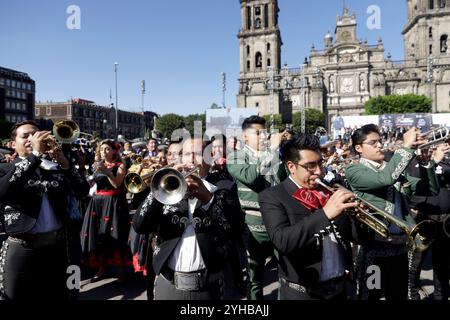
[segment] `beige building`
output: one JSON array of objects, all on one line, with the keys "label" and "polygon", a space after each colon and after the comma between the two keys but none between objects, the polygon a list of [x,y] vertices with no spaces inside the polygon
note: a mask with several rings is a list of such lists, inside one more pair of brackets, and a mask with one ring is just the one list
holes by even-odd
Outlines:
[{"label": "beige building", "polygon": [[327,115],[328,124],[336,113],[343,115],[361,115],[364,111],[364,104],[369,98],[384,95],[414,93],[426,95],[433,100],[433,112],[450,112],[450,43],[448,39],[450,31],[450,0],[407,0],[408,20],[402,32],[404,41],[405,57],[403,61],[392,61],[389,53],[386,54],[384,44],[380,38],[376,44],[371,45],[358,39],[356,15],[345,8],[343,14],[337,16],[334,36],[328,32],[324,38],[324,49],[318,50],[312,45],[309,57],[300,68],[290,69],[280,64],[282,40],[278,24],[278,15],[279,9],[277,0],[240,0],[242,25],[238,35],[240,46],[240,64],[239,91],[237,98],[237,107],[258,107],[261,114],[283,113],[283,101],[292,101],[292,112],[297,112],[302,107],[319,109]]}]

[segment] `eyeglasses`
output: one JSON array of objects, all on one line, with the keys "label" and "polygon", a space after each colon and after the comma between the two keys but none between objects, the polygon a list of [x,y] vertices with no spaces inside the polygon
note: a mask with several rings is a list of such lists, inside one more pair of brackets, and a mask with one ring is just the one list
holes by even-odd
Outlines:
[{"label": "eyeglasses", "polygon": [[256,134],[258,136],[262,135],[267,136],[267,130],[263,129],[265,130],[249,129],[248,132],[254,134]]},{"label": "eyeglasses", "polygon": [[301,166],[303,168],[308,171],[314,171],[322,166],[323,159],[321,159],[315,162],[310,162],[303,164],[297,163],[297,165]]},{"label": "eyeglasses", "polygon": [[378,143],[381,145],[383,145],[383,143],[382,139],[378,139],[380,140],[371,140],[367,142],[363,142],[362,144],[366,144],[372,146],[376,145]]}]

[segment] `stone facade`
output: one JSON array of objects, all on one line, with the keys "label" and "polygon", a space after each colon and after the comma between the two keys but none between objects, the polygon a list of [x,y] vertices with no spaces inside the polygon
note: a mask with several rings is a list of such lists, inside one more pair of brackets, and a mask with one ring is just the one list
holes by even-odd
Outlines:
[{"label": "stone facade", "polygon": [[[92,101],[77,98],[64,102],[58,102],[36,103],[35,110],[35,115],[36,119],[48,119],[54,122],[65,119],[72,120],[78,124],[82,132],[91,134],[95,133],[103,138],[115,138],[115,108],[111,106],[101,106],[97,105]],[[144,136],[144,130],[150,131],[153,130],[153,121],[156,114],[152,112],[139,113],[126,111],[118,109],[118,135],[122,135],[127,139],[132,139]]]},{"label": "stone facade", "polygon": [[[403,31],[406,58],[402,61],[392,61],[389,53],[385,56],[385,49],[381,38],[374,46],[358,39],[357,30],[356,15],[345,8],[342,16],[337,16],[334,37],[328,32],[324,39],[324,50],[318,50],[312,45],[309,57],[300,68],[290,69],[286,66],[280,67],[282,41],[278,23],[278,0],[241,0],[242,27],[238,35],[240,43],[240,66],[239,91],[237,98],[237,107],[258,107],[261,114],[275,113],[281,113],[282,100],[292,100],[293,113],[299,111],[301,107],[315,108],[325,113],[329,123],[335,114],[346,115],[361,115],[364,111],[364,103],[371,98],[384,95],[413,93],[425,95],[433,99],[433,112],[450,112],[450,40],[447,40],[450,32],[450,0],[407,0],[408,20]],[[270,18],[266,24],[257,25],[256,20],[261,17],[255,12],[267,12]],[[270,67],[275,69],[274,81],[275,85],[269,86],[271,76]]]}]

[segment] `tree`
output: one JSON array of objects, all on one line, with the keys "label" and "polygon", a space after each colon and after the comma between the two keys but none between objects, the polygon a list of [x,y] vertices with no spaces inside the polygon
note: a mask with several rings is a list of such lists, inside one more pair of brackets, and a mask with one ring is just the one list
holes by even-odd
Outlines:
[{"label": "tree", "polygon": [[[325,115],[320,111],[316,109],[309,108],[305,110],[306,121],[305,126],[306,124],[306,132],[314,134],[318,126],[325,127]],[[293,114],[293,131],[297,133],[301,132],[301,112],[297,112]],[[277,114],[275,116],[274,114],[275,129],[281,130],[283,126],[281,122],[281,115]],[[264,117],[266,121],[266,128],[270,130],[270,115],[266,115],[262,117]]]},{"label": "tree", "polygon": [[156,126],[158,130],[162,133],[163,137],[165,137],[169,139],[171,138],[173,132],[177,129],[183,129],[185,126],[184,117],[176,114],[170,113],[157,118],[156,122]]},{"label": "tree", "polygon": [[408,94],[404,95],[397,95],[381,96],[372,98],[366,102],[364,106],[366,115],[394,114],[409,113],[427,113],[432,112],[432,99],[429,98],[423,95]]},{"label": "tree", "polygon": [[200,121],[201,123],[202,134],[206,129],[206,115],[204,114],[191,114],[193,115],[189,115],[184,118],[185,128],[190,132],[191,136],[194,136],[194,129],[195,121]]}]

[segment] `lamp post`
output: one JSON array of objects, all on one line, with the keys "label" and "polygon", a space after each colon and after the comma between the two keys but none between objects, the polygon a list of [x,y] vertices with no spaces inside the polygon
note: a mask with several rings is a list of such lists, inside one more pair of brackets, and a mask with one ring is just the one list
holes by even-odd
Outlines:
[{"label": "lamp post", "polygon": [[118,133],[118,94],[117,75],[117,69],[118,63],[116,62],[114,63],[115,69],[115,92],[116,90],[115,99],[116,103],[115,104],[115,139],[117,139]]},{"label": "lamp post", "polygon": [[269,67],[268,72],[268,88],[270,91],[269,99],[270,111],[270,129],[272,133],[274,130],[274,97],[275,81],[274,76],[275,78],[273,67]]},{"label": "lamp post", "polygon": [[144,98],[146,90],[145,85],[145,80],[143,80],[142,79],[141,84],[142,104],[142,137],[146,136],[145,135],[145,122],[144,105]]},{"label": "lamp post", "polygon": [[226,88],[226,73],[222,72],[221,74],[222,78],[222,107],[225,108],[226,108],[225,98]]}]

